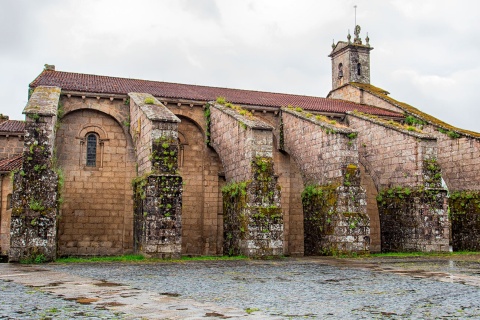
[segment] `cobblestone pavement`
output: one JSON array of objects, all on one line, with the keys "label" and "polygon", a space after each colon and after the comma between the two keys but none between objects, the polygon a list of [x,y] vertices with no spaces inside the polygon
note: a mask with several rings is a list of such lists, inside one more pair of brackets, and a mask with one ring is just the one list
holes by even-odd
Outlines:
[{"label": "cobblestone pavement", "polygon": [[480,256],[446,259],[441,258],[367,259],[304,258],[267,261],[252,260],[244,261],[215,261],[168,263],[103,263],[31,266],[0,264],[0,319],[68,319],[73,318],[120,319],[195,319],[218,318],[295,319],[315,318],[322,319],[480,319]]}]

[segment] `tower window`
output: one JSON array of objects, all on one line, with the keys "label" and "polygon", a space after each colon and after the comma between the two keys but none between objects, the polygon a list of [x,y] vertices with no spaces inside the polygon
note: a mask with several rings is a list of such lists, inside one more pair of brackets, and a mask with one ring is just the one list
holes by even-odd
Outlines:
[{"label": "tower window", "polygon": [[343,76],[343,65],[341,62],[338,66],[338,78],[342,78]]},{"label": "tower window", "polygon": [[95,134],[91,133],[87,135],[87,143],[86,162],[86,166],[95,167],[96,165],[97,145],[97,137]]},{"label": "tower window", "polygon": [[359,63],[357,63],[357,75],[359,75],[360,77],[361,73],[361,64]]}]

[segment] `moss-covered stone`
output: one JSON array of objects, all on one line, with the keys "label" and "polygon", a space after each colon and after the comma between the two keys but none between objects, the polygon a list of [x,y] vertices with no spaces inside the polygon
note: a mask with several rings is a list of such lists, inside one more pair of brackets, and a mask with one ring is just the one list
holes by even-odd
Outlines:
[{"label": "moss-covered stone", "polygon": [[182,195],[182,178],[178,175],[154,174],[150,173],[132,180],[134,191],[134,226],[135,250],[149,256],[153,256],[165,258],[179,257],[181,253],[181,238],[182,230],[181,217]]},{"label": "moss-covered stone", "polygon": [[471,251],[480,251],[480,191],[459,191],[451,193],[448,201],[450,217],[452,225],[452,242],[453,250],[458,251],[466,250]]},{"label": "moss-covered stone", "polygon": [[347,167],[345,176],[350,178],[344,179],[344,185],[334,184],[322,185],[307,185],[302,193],[302,200],[304,215],[304,245],[305,255],[328,255],[342,253],[363,253],[369,250],[370,231],[369,226],[369,219],[365,211],[365,195],[361,188],[356,185],[357,168],[352,166]]},{"label": "moss-covered stone", "polygon": [[377,202],[379,211],[381,231],[382,251],[387,252],[430,251],[449,251],[449,228],[450,226],[445,204],[446,190],[439,188],[428,189],[423,186],[418,187],[400,187],[386,188],[380,191],[377,197]]},{"label": "moss-covered stone", "polygon": [[280,188],[274,175],[273,162],[271,158],[265,157],[256,157],[251,163],[253,180],[231,183],[222,188],[224,219],[224,254],[232,255],[263,256],[279,255],[283,254],[283,215],[280,203]]}]

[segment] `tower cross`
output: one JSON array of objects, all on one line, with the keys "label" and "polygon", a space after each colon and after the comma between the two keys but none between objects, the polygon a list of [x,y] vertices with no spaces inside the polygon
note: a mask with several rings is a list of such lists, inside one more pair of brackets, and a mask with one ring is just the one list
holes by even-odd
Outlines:
[{"label": "tower cross", "polygon": [[354,5],[354,12],[355,22],[354,26],[356,27],[357,26],[356,19],[356,13],[357,5]]}]

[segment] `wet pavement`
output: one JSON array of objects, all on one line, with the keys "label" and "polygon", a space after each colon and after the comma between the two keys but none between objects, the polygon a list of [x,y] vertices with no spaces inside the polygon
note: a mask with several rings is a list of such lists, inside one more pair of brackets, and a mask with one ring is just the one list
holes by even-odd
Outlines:
[{"label": "wet pavement", "polygon": [[212,261],[149,263],[110,263],[26,265],[0,264],[0,319],[228,319],[246,318],[257,319],[443,319],[480,319],[480,255],[463,255],[414,258],[373,258],[339,259],[329,257],[315,258],[290,258],[278,260]]}]

